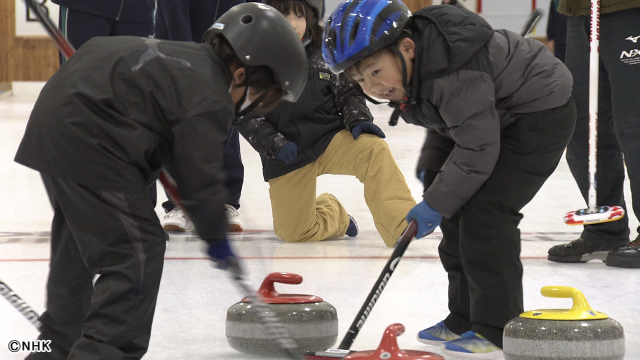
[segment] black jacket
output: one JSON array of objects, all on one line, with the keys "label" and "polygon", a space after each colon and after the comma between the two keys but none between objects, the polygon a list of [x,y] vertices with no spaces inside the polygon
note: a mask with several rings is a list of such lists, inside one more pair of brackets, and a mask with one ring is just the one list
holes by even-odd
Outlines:
[{"label": "black jacket", "polygon": [[146,22],[153,18],[153,12],[155,8],[155,0],[52,0],[53,3],[66,7],[73,10],[89,13],[111,19],[118,20],[136,22]]},{"label": "black jacket", "polygon": [[452,216],[480,187],[492,172],[500,152],[501,130],[517,119],[519,114],[551,109],[565,104],[571,96],[572,78],[567,68],[538,41],[524,38],[517,34],[506,30],[494,30],[483,18],[467,10],[445,5],[428,7],[414,13],[407,26],[416,45],[416,55],[412,77],[408,91],[415,103],[400,115],[408,122],[426,127],[429,131],[418,170],[426,170],[426,183],[430,185],[423,195],[426,202],[446,217]]},{"label": "black jacket", "polygon": [[[240,132],[261,156],[263,163],[263,174],[266,181],[283,175],[300,168],[316,160],[325,150],[335,134],[344,129],[350,129],[357,124],[367,121],[372,121],[372,116],[366,105],[364,97],[359,94],[350,82],[345,79],[343,75],[336,75],[331,72],[324,61],[320,50],[307,46],[307,52],[309,63],[309,76],[304,92],[296,103],[282,102],[270,113],[265,117],[247,115],[242,119],[237,119],[235,123]],[[279,150],[288,142],[292,140],[298,147],[298,157],[292,162],[288,164],[276,157]]]},{"label": "black jacket", "polygon": [[140,187],[155,181],[162,166],[170,167],[182,196],[184,205],[200,236],[205,240],[212,242],[225,237],[227,227],[224,206],[227,197],[222,168],[222,147],[234,115],[233,102],[227,90],[231,81],[231,73],[208,45],[124,36],[93,38],[77,51],[47,82],[36,101],[15,159],[19,163],[44,173],[93,188],[114,191],[140,191]]}]

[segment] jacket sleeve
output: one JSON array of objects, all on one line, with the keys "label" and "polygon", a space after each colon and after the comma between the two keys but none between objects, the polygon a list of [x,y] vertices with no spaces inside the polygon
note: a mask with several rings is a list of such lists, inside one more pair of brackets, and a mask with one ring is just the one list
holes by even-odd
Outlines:
[{"label": "jacket sleeve", "polygon": [[255,112],[251,112],[243,117],[234,119],[233,124],[252,147],[262,156],[266,158],[275,158],[279,150],[290,141],[282,134],[274,129],[272,124],[267,121],[265,117]]},{"label": "jacket sleeve", "polygon": [[182,204],[193,223],[199,236],[209,243],[216,243],[226,238],[227,222],[224,208],[228,195],[225,183],[226,176],[223,170],[223,143],[227,136],[231,120],[233,115],[231,109],[221,106],[217,111],[193,115],[186,119],[180,121],[171,127],[172,137],[170,144],[170,162],[171,174],[182,197]]},{"label": "jacket sleeve", "polygon": [[435,81],[431,100],[448,126],[440,131],[456,143],[449,156],[431,185],[425,192],[423,196],[427,203],[447,218],[453,216],[475,193],[492,173],[500,152],[500,120],[495,105],[495,90],[491,75],[480,71],[462,70],[441,77]]},{"label": "jacket sleeve", "polygon": [[425,141],[422,148],[416,171],[417,176],[421,171],[425,171],[424,183],[426,189],[431,185],[449,156],[455,145],[454,141],[440,134],[436,131],[432,129],[428,129]]},{"label": "jacket sleeve", "polygon": [[332,77],[332,90],[335,97],[338,109],[343,116],[345,127],[350,131],[357,124],[367,121],[373,121],[373,117],[370,112],[365,99],[362,95],[346,77],[343,73],[337,75],[333,74]]}]

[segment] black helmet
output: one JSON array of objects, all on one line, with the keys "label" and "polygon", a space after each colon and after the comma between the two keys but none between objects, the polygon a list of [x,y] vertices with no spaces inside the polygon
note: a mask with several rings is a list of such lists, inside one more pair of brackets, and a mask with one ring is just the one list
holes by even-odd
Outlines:
[{"label": "black helmet", "polygon": [[203,36],[203,42],[210,43],[216,35],[220,34],[228,41],[241,62],[249,66],[267,66],[272,69],[276,78],[285,93],[282,99],[291,102],[295,102],[302,92],[305,86],[308,74],[308,66],[306,54],[301,42],[285,17],[274,8],[265,4],[252,2],[236,5],[221,16]]}]

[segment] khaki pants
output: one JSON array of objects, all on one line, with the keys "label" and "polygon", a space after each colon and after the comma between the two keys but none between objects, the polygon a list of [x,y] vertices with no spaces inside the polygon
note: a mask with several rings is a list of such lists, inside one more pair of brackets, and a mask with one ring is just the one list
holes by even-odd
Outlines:
[{"label": "khaki pants", "polygon": [[362,134],[355,141],[349,131],[344,130],[336,134],[323,154],[314,162],[283,176],[269,180],[274,229],[277,236],[287,242],[300,242],[319,241],[344,236],[349,224],[349,220],[346,210],[334,196],[326,193],[316,197],[316,178],[321,174],[354,175],[364,184],[364,197],[373,217],[376,228],[387,246],[392,247],[407,226],[405,218],[409,210],[416,204],[401,172],[391,154],[387,144],[382,138],[368,134]]}]

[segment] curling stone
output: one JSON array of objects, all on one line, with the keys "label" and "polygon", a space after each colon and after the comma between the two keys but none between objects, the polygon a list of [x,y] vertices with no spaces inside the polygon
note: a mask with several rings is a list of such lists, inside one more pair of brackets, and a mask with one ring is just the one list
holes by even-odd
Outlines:
[{"label": "curling stone", "polygon": [[390,360],[445,360],[442,356],[429,352],[413,350],[403,350],[398,347],[397,341],[397,337],[403,334],[405,330],[404,325],[397,323],[387,327],[382,337],[382,339],[377,349],[368,351],[361,351],[349,354],[342,359],[345,360],[377,360],[381,359]]},{"label": "curling stone", "polygon": [[505,360],[547,360],[577,359],[600,360],[622,360],[625,352],[624,333],[621,324],[602,313],[596,311],[591,308],[583,294],[575,288],[559,286],[546,286],[541,289],[542,296],[561,298],[573,298],[573,305],[571,309],[548,309],[528,311],[513,319],[504,327],[503,350]]},{"label": "curling stone", "polygon": [[[334,306],[315,295],[291,294],[279,294],[274,287],[274,282],[289,284],[298,284],[302,283],[302,277],[296,274],[275,272],[268,275],[257,292],[258,296],[267,304],[296,341],[300,350],[305,351],[319,351],[332,346],[336,342],[338,333],[338,325],[337,312]],[[240,352],[256,355],[282,355],[281,349],[277,342],[272,339],[269,332],[263,325],[249,298],[245,298],[230,307],[227,312],[226,327],[227,340],[231,347]]]}]

